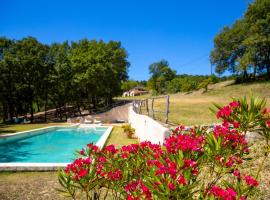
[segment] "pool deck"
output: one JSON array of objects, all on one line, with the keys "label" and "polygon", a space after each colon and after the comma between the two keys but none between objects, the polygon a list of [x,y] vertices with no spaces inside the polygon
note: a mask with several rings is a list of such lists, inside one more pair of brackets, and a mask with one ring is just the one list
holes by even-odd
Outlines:
[{"label": "pool deck", "polygon": [[[3,171],[56,171],[60,169],[65,167],[65,166],[70,163],[0,163],[0,172]],[[75,127],[73,126],[82,127],[94,127],[92,128],[99,127],[109,127],[106,131],[101,137],[96,144],[101,150],[104,146],[113,128],[113,126],[104,125],[95,125],[97,126],[82,124],[84,125],[76,124],[75,124],[70,126],[65,126],[68,127]],[[0,140],[4,139],[5,138],[16,137],[27,134],[34,134],[39,132],[40,131],[46,131],[47,129],[58,128],[63,128],[63,126],[52,126],[48,127],[37,129],[26,131],[15,133],[2,135],[0,136]]]}]

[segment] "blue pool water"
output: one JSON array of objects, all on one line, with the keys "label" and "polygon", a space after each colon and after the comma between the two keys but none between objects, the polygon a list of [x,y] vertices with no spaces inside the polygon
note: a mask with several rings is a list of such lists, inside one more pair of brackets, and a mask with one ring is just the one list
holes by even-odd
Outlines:
[{"label": "blue pool water", "polygon": [[96,143],[107,129],[106,127],[99,127],[97,128],[57,128],[56,130],[50,131],[43,133],[38,133],[12,141],[8,139],[5,143],[0,143],[0,163],[18,162],[27,163],[33,162],[36,163],[64,163],[71,162],[75,157],[75,151],[80,149],[85,148],[88,143]]}]

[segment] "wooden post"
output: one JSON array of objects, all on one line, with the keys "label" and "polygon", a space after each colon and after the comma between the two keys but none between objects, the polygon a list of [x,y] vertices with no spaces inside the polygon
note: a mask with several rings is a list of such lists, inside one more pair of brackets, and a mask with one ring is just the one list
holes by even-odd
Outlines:
[{"label": "wooden post", "polygon": [[167,125],[168,121],[169,107],[169,95],[167,95],[166,100],[166,107],[165,118],[165,122]]},{"label": "wooden post", "polygon": [[155,119],[154,110],[154,98],[152,98],[151,110],[152,112],[152,118]]},{"label": "wooden post", "polygon": [[148,116],[149,116],[149,112],[148,103],[148,99],[145,100],[146,107],[146,111]]}]

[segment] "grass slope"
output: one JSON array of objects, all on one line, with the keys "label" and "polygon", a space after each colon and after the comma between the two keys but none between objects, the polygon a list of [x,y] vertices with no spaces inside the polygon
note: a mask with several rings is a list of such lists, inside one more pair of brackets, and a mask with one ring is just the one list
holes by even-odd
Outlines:
[{"label": "grass slope", "polygon": [[[231,81],[226,81],[213,85],[211,85],[208,92],[203,93],[203,90],[196,91],[188,94],[184,93],[170,94],[170,105],[169,122],[174,124],[195,125],[210,124],[219,122],[216,117],[208,108],[213,107],[213,103],[224,104],[230,102],[232,97],[241,97],[252,93],[257,96],[266,97],[269,107],[270,103],[270,82],[255,83],[245,84],[235,84]],[[154,104],[155,109],[161,111],[165,111],[165,107],[166,105],[164,97],[163,99],[155,99]],[[161,121],[164,121],[164,113],[157,113],[156,118]],[[142,109],[143,113],[146,114],[146,110]],[[151,102],[149,102],[149,109],[151,106]],[[135,98],[145,98],[143,96]]]}]

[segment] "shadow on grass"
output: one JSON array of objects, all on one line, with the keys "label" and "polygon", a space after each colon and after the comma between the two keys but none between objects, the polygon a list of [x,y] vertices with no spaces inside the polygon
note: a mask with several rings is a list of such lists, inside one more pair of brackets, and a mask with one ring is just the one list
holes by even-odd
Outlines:
[{"label": "shadow on grass", "polygon": [[17,132],[16,131],[12,129],[8,129],[10,128],[10,125],[4,124],[0,124],[0,134],[13,133]]}]

